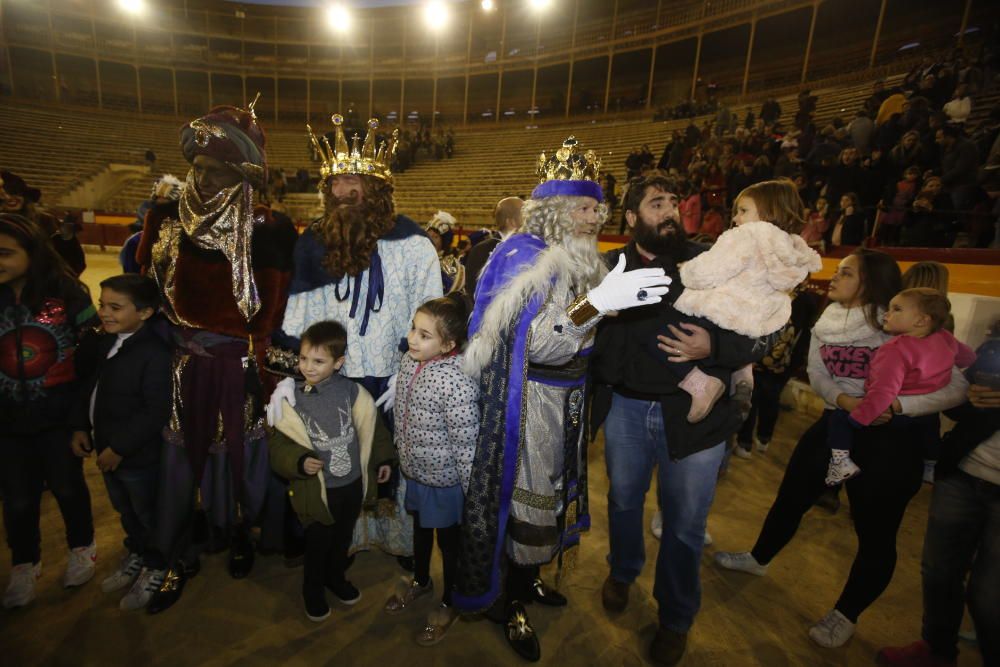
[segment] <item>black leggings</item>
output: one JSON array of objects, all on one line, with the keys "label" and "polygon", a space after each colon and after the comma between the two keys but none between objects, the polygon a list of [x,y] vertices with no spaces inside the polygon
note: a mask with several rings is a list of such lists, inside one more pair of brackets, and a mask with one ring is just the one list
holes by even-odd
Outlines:
[{"label": "black leggings", "polygon": [[87,546],[95,539],[90,495],[83,473],[82,460],[74,455],[70,447],[71,431],[67,428],[56,428],[29,435],[0,435],[0,448],[3,452],[3,461],[0,465],[0,484],[3,494],[3,517],[9,546],[12,553],[12,565],[38,562],[40,558],[40,505],[44,483],[54,495],[64,520],[68,547],[74,548]]},{"label": "black leggings", "polygon": [[451,604],[457,564],[461,526],[457,524],[444,528],[426,528],[421,526],[418,512],[413,512],[414,524],[414,577],[418,584],[426,585],[430,578],[430,565],[434,542],[434,533],[437,532],[437,542],[442,555],[442,564],[444,583],[442,602],[448,605]]},{"label": "black leggings", "polygon": [[[881,595],[891,580],[896,562],[896,536],[907,505],[921,486],[923,469],[921,448],[915,445],[914,423],[910,420],[895,420],[886,425],[857,430],[852,457],[861,468],[861,473],[845,483],[851,506],[851,515],[858,541],[858,549],[847,581],[835,608],[852,622]],[[824,482],[830,455],[827,443],[827,425],[831,411],[824,411],[823,416],[804,433],[791,456],[776,498],[767,516],[757,541],[751,552],[760,564],[768,564],[793,537],[803,516],[827,487]]]}]

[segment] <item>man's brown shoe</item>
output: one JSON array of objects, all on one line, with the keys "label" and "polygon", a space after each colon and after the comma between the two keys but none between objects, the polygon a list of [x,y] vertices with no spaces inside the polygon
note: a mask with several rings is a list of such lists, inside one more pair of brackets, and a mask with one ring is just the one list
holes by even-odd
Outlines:
[{"label": "man's brown shoe", "polygon": [[619,613],[625,610],[628,603],[630,583],[625,583],[617,581],[609,574],[602,588],[602,602],[606,611],[614,613]]},{"label": "man's brown shoe", "polygon": [[654,664],[666,667],[671,667],[679,662],[683,656],[686,648],[687,634],[675,632],[660,626],[650,646],[650,654]]}]

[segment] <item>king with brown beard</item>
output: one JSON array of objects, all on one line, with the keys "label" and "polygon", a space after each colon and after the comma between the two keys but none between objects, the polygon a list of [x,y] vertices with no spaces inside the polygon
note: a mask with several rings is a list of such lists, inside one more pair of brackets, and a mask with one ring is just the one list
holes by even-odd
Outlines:
[{"label": "king with brown beard", "polygon": [[[377,136],[378,122],[370,119],[364,144],[356,134],[348,145],[342,118],[338,113],[331,118],[335,127],[334,142],[308,132],[322,160],[320,190],[324,203],[324,215],[312,223],[299,238],[295,251],[295,269],[280,335],[274,336],[278,344],[269,353],[269,367],[292,377],[297,360],[298,338],[315,321],[334,320],[344,325],[348,335],[346,359],[340,373],[361,384],[374,397],[382,396],[399,367],[402,347],[416,309],[425,302],[442,295],[442,281],[436,251],[424,231],[412,220],[396,213],[393,198],[393,178],[389,166],[396,148],[396,133],[380,143]],[[383,499],[377,512],[364,511],[357,524],[352,552],[369,549],[374,545],[402,559],[412,556],[412,520],[403,508],[404,484],[370,486],[365,508],[372,508],[377,495]],[[279,383],[271,400],[272,424],[277,421],[283,398],[294,404],[294,384],[291,377]],[[378,429],[376,437],[390,437],[387,429]]]}]

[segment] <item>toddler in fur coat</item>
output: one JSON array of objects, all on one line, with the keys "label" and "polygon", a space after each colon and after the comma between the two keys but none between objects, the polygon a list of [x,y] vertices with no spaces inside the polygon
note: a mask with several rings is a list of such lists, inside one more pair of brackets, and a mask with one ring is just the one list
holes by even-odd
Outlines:
[{"label": "toddler in fur coat", "polygon": [[[783,179],[758,183],[743,190],[734,204],[733,227],[721,235],[712,248],[682,265],[680,275],[684,290],[674,303],[674,308],[682,313],[703,318],[725,329],[754,338],[765,337],[781,329],[791,317],[791,292],[813,272],[822,268],[820,257],[797,233],[803,228],[804,210],[793,181]],[[678,370],[685,378],[677,385],[693,397],[687,421],[696,423],[705,417],[725,391],[726,384],[697,364],[681,363]],[[743,394],[746,403],[752,388],[752,368],[748,366],[733,372],[734,391]]]}]

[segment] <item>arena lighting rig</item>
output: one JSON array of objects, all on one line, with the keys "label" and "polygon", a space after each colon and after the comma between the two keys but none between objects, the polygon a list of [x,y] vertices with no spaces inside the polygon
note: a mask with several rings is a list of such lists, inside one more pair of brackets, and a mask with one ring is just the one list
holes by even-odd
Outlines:
[{"label": "arena lighting rig", "polygon": [[334,31],[340,33],[345,33],[350,30],[352,23],[352,17],[346,6],[340,3],[335,3],[327,6],[325,10],[327,25]]},{"label": "arena lighting rig", "polygon": [[146,11],[146,5],[145,0],[117,0],[117,3],[120,9],[128,14],[136,16],[144,14]]}]

